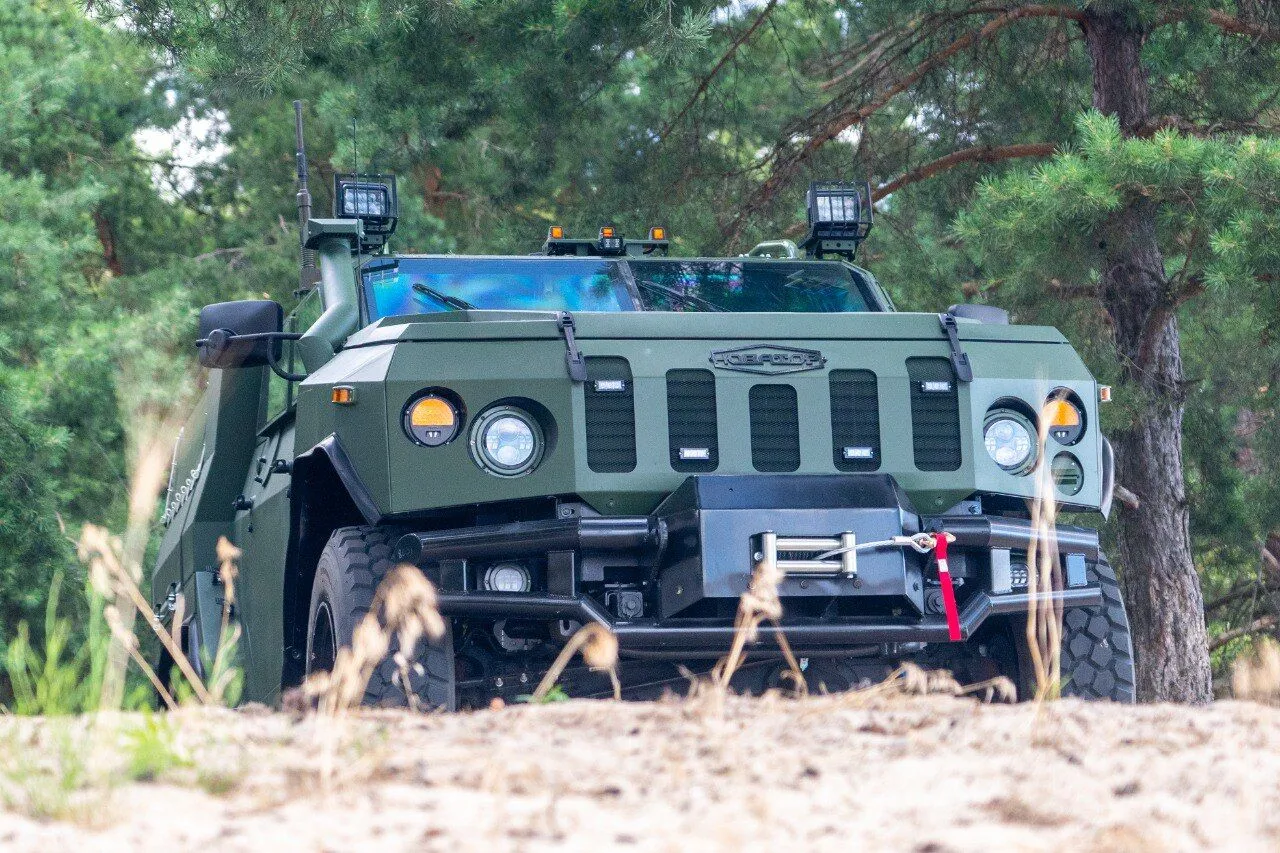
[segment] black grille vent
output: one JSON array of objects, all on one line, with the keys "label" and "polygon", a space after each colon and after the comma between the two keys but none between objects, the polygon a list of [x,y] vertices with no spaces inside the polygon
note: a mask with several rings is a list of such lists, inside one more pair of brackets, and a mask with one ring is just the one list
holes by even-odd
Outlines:
[{"label": "black grille vent", "polygon": [[585,387],[585,424],[588,466],[592,471],[602,473],[621,473],[633,471],[636,466],[636,437],[633,382],[628,362],[624,358],[588,357],[586,361],[588,377]]},{"label": "black grille vent", "polygon": [[794,472],[800,467],[799,424],[796,390],[790,385],[755,385],[749,391],[749,403],[752,459],[755,469],[762,472]]},{"label": "black grille vent", "polygon": [[666,375],[670,461],[673,469],[680,472],[713,472],[718,467],[718,452],[715,377],[710,371],[697,369],[669,370]]},{"label": "black grille vent", "polygon": [[[906,363],[910,386],[914,459],[916,467],[923,471],[950,471],[959,469],[962,461],[957,383],[950,361],[940,358],[909,358]],[[933,383],[933,389],[929,391],[929,383]]]},{"label": "black grille vent", "polygon": [[875,373],[865,370],[833,370],[830,374],[831,409],[834,463],[837,470],[848,472],[871,472],[879,469],[881,452],[877,379]]}]

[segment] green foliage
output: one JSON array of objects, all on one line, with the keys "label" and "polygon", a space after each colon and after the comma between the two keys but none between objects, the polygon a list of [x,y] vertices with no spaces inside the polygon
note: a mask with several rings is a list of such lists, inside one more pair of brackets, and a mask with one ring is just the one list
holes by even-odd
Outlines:
[{"label": "green foliage", "polygon": [[972,205],[957,219],[956,230],[992,274],[1037,291],[1052,277],[1078,286],[1094,282],[1101,253],[1093,235],[1111,213],[1137,198],[1159,206],[1160,241],[1173,270],[1169,287],[1200,283],[1225,290],[1233,287],[1241,302],[1261,287],[1257,272],[1275,268],[1280,259],[1276,238],[1280,233],[1275,214],[1280,208],[1280,197],[1274,188],[1280,176],[1280,142],[1249,136],[1234,140],[1189,137],[1170,130],[1158,131],[1152,139],[1124,139],[1114,118],[1086,112],[1078,121],[1078,144],[1035,169],[1021,170],[982,184]]},{"label": "green foliage", "polygon": [[88,608],[90,621],[85,632],[87,640],[78,642],[72,622],[58,613],[63,575],[58,572],[48,592],[42,646],[33,645],[28,625],[25,621],[18,624],[16,633],[5,652],[4,666],[13,694],[11,712],[21,715],[62,715],[97,710],[103,680],[110,634],[103,620],[100,600],[93,600]]},{"label": "green foliage", "polygon": [[551,704],[569,701],[571,697],[560,684],[554,684],[543,696],[539,697],[534,694],[519,695],[516,700],[523,703],[540,704]]},{"label": "green foliage", "polygon": [[[0,366],[0,556],[0,625],[10,626],[37,618],[52,580],[54,567],[69,564],[72,550],[59,529],[59,507],[54,486],[44,475],[45,460],[59,453],[65,442],[65,433],[33,421],[29,402],[10,389],[11,372]],[[7,631],[0,627],[0,656],[6,655]]]},{"label": "green foliage", "polygon": [[174,727],[167,718],[144,711],[137,725],[125,732],[127,764],[126,775],[130,780],[142,782],[155,782],[171,770],[193,767],[193,761],[178,748]]}]

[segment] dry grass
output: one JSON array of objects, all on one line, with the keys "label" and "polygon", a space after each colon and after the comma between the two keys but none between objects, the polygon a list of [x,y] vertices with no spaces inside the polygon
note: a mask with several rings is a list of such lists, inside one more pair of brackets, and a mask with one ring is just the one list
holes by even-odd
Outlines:
[{"label": "dry grass", "polygon": [[1232,692],[1236,698],[1280,705],[1280,644],[1269,638],[1265,638],[1258,642],[1252,655],[1237,660],[1233,666],[1232,679]]},{"label": "dry grass", "polygon": [[559,677],[575,653],[581,651],[584,662],[592,669],[607,672],[611,680],[615,700],[621,701],[621,685],[617,673],[619,649],[617,640],[613,633],[600,623],[590,623],[577,630],[566,644],[543,677],[530,698],[535,704],[547,701]]},{"label": "dry grass", "polygon": [[412,662],[421,639],[436,640],[444,636],[446,625],[437,608],[437,594],[435,588],[419,569],[408,564],[399,564],[386,576],[375,592],[372,608],[355,628],[351,646],[339,649],[332,672],[312,674],[304,685],[304,693],[317,700],[320,714],[332,718],[345,713],[360,704],[373,672],[391,652],[393,638],[397,646],[394,656],[398,680],[412,709],[418,710],[418,698],[411,687],[410,669],[421,665]]},{"label": "dry grass", "polygon": [[[1056,536],[1057,502],[1050,457],[1049,419],[1042,411],[1037,434],[1039,461],[1033,475],[1035,479],[1035,496],[1029,503],[1034,543],[1028,554],[1028,592],[1034,595],[1047,595],[1064,587]],[[1036,686],[1035,701],[1040,702],[1060,698],[1062,685],[1061,655],[1063,607],[1057,602],[1038,602],[1033,601],[1028,607],[1025,636],[1030,655]]]}]

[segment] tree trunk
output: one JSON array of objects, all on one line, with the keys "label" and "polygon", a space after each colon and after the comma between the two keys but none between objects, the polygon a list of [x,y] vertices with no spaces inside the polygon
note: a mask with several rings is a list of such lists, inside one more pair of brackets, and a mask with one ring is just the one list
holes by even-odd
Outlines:
[{"label": "tree trunk", "polygon": [[[1192,560],[1182,458],[1182,425],[1185,393],[1175,303],[1169,288],[1156,230],[1156,205],[1137,197],[1113,214],[1097,235],[1101,266],[1101,300],[1112,321],[1125,392],[1136,397],[1141,415],[1115,435],[1118,481],[1138,495],[1140,506],[1119,512],[1119,555],[1124,593],[1133,635],[1139,697],[1148,701],[1204,702],[1212,699],[1211,675],[1201,585]],[[1128,2],[1090,4],[1082,21],[1093,72],[1093,104],[1100,112],[1117,116],[1122,132],[1131,136],[1149,120],[1149,83],[1140,58],[1146,34]]]}]

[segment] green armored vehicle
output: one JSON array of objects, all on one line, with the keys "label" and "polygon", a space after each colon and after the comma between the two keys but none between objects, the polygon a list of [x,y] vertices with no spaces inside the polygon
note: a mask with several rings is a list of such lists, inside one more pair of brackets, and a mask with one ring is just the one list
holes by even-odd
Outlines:
[{"label": "green armored vehicle", "polygon": [[[1053,328],[1011,325],[998,309],[959,305],[942,314],[899,313],[873,277],[851,261],[871,225],[870,188],[836,184],[810,187],[808,237],[800,248],[782,240],[732,258],[672,258],[663,228],[633,240],[609,225],[587,240],[554,229],[533,256],[414,256],[388,253],[397,200],[390,176],[338,176],[333,219],[312,219],[301,152],[305,295],[288,317],[278,303],[260,300],[209,305],[201,314],[200,349],[208,390],[176,447],[152,592],[162,621],[181,611],[184,651],[197,667],[214,652],[223,603],[214,550],[224,534],[243,550],[235,604],[247,700],[273,702],[290,686],[333,665],[385,574],[400,562],[418,566],[436,586],[449,631],[420,653],[413,689],[430,704],[456,709],[529,693],[567,638],[588,622],[606,625],[620,643],[620,677],[628,694],[645,697],[685,683],[679,669],[705,670],[730,647],[739,599],[761,562],[781,571],[782,624],[764,628],[737,680],[745,690],[779,683],[781,630],[813,683],[835,690],[882,676],[900,660],[951,669],[963,680],[1006,674],[1026,693],[1031,671],[1025,637],[1029,552],[1034,540],[1027,504],[1046,465],[1062,511],[1107,513],[1114,463],[1097,423],[1102,390],[1067,341]],[[1061,668],[1069,694],[1133,701],[1134,681],[1128,626],[1116,581],[1091,528],[1058,526],[1056,537],[1061,584],[1050,596],[1065,610]],[[370,704],[406,701],[386,661],[367,689]],[[567,670],[561,684],[574,696],[607,692],[604,678],[583,668]]]}]

